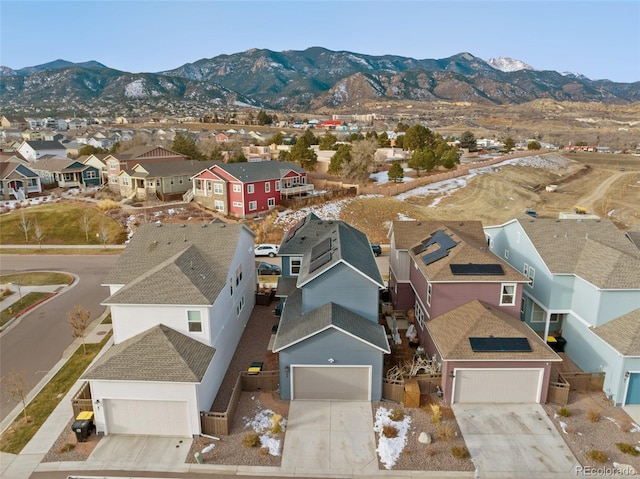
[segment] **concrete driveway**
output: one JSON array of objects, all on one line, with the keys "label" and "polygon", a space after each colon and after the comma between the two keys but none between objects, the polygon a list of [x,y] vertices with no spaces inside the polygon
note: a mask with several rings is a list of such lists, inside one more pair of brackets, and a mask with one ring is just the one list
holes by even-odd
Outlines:
[{"label": "concrete driveway", "polygon": [[361,475],[378,470],[372,410],[370,402],[358,401],[291,401],[290,406],[286,434],[283,448],[281,468],[292,470],[296,473],[332,475],[337,476],[354,474]]},{"label": "concrete driveway", "polygon": [[564,477],[575,476],[575,469],[579,463],[543,409],[540,404],[454,404],[452,407],[471,456],[482,477],[534,478],[557,475]]}]

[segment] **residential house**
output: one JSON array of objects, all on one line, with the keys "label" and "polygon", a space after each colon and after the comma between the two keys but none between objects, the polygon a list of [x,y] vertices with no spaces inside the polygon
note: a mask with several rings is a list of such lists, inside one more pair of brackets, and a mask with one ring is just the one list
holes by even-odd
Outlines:
[{"label": "residential house", "polygon": [[[389,266],[389,290],[393,309],[407,311],[407,316],[413,318],[415,333],[426,355],[441,364],[442,377],[441,390],[446,402],[545,402],[551,377],[551,363],[562,361],[536,333],[518,321],[523,287],[529,279],[488,249],[481,221],[394,221],[390,230],[391,247]],[[493,387],[485,388],[489,382]]]},{"label": "residential house", "polygon": [[249,146],[243,146],[242,151],[248,162],[267,161],[271,161],[271,154],[269,146],[261,146],[251,145]]},{"label": "residential house", "polygon": [[186,192],[192,193],[192,177],[206,168],[212,166],[214,162],[203,162],[196,160],[184,160],[186,161],[140,164],[136,164],[132,169],[122,171],[118,176],[120,187],[120,196],[125,197],[134,197],[139,200],[152,199],[159,199],[163,201],[182,199]]},{"label": "residential house", "polygon": [[105,160],[108,154],[92,154],[90,155],[84,155],[77,158],[77,161],[79,161],[86,165],[90,165],[96,168],[101,172],[100,175],[101,184],[107,184],[108,177],[107,176],[107,168]]},{"label": "residential house", "polygon": [[79,161],[67,158],[47,155],[43,157],[31,165],[31,168],[40,178],[42,185],[51,185],[65,188],[76,187],[96,186],[101,184],[100,178],[101,172],[99,169],[91,165],[85,164]]},{"label": "residential house", "polygon": [[120,187],[118,179],[119,173],[124,170],[133,168],[137,164],[144,164],[166,162],[180,162],[186,160],[187,156],[159,146],[137,146],[120,153],[114,153],[105,158],[105,162],[107,165],[108,184],[109,188],[115,191],[119,191]]},{"label": "residential house", "polygon": [[82,378],[89,381],[95,416],[95,422],[98,434],[124,434],[192,437],[201,434],[200,412],[210,410],[254,305],[256,280],[253,250],[255,236],[245,225],[215,222],[204,225],[184,224],[144,224],[139,227],[104,282],[111,294],[102,304],[110,307],[113,326],[113,346],[89,368]]},{"label": "residential house", "polygon": [[67,157],[67,149],[58,141],[23,141],[20,145],[17,150],[21,155],[31,163],[35,163],[37,160],[46,155],[51,155],[63,157]]},{"label": "residential house", "polygon": [[42,191],[41,181],[37,173],[33,171],[27,166],[25,161],[18,158],[17,154],[10,154],[2,153],[0,156],[0,199],[5,200],[22,200],[28,197],[40,195]]},{"label": "residential house", "polygon": [[561,340],[565,353],[584,371],[605,371],[604,392],[615,404],[640,404],[640,249],[630,240],[633,236],[620,231],[611,221],[602,219],[536,219],[528,217],[514,219],[503,224],[484,228],[490,249],[528,277],[520,305],[520,318],[543,337],[553,341]]},{"label": "residential house", "polygon": [[281,315],[272,351],[279,353],[280,391],[282,399],[380,400],[382,394],[383,358],[390,350],[384,327],[378,323],[379,291],[385,287],[366,235],[341,221],[324,221],[311,213],[288,231],[280,246],[279,253],[282,257],[283,272],[276,293],[282,300]]},{"label": "residential house", "polygon": [[20,116],[15,116],[3,115],[0,119],[0,126],[3,128],[13,128],[21,130],[24,130],[28,128],[28,122],[24,117]]},{"label": "residential house", "polygon": [[194,176],[193,180],[193,192],[195,201],[204,207],[218,211],[222,214],[234,216],[240,218],[246,218],[270,211],[280,204],[281,199],[291,196],[306,194],[314,190],[314,186],[306,182],[306,172],[297,164],[290,162],[267,161],[251,163],[218,163]]}]

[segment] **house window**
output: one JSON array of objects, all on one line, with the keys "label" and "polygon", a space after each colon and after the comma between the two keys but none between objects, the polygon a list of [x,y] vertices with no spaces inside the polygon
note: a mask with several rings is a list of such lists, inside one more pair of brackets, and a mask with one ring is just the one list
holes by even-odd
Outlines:
[{"label": "house window", "polygon": [[237,184],[234,184],[233,187],[233,192],[240,193],[241,191],[241,185]]},{"label": "house window", "polygon": [[200,179],[196,179],[195,185],[196,187],[196,189],[202,189],[202,180]]},{"label": "house window", "polygon": [[277,180],[275,183],[275,189],[276,191],[280,191],[281,187],[281,183],[280,180]]},{"label": "house window", "polygon": [[172,177],[170,179],[170,185],[174,185],[175,181],[175,179],[176,178]]},{"label": "house window", "polygon": [[202,326],[201,311],[187,311],[188,324],[188,328],[189,332],[202,332]]},{"label": "house window", "polygon": [[72,173],[63,173],[64,181],[73,181],[74,179],[74,174]]},{"label": "house window", "polygon": [[223,184],[219,183],[215,183],[214,186],[214,194],[219,194],[219,195],[223,194]]},{"label": "house window", "polygon": [[560,322],[565,319],[566,319],[566,314],[560,313],[552,313],[550,316],[550,323],[556,323]]},{"label": "house window", "polygon": [[236,286],[238,286],[242,279],[242,265],[240,265],[236,270],[235,278],[235,282]]},{"label": "house window", "polygon": [[520,315],[521,319],[523,319],[525,314],[526,306],[526,300],[524,296],[521,298]]},{"label": "house window", "polygon": [[255,201],[250,201],[249,204],[249,210],[252,211],[256,210],[257,208],[257,202]]},{"label": "house window", "polygon": [[233,279],[231,278],[229,279],[230,295],[232,296],[234,291],[233,288],[234,284],[233,286]]},{"label": "house window", "polygon": [[118,162],[115,160],[110,160],[108,164],[109,168],[112,169],[116,169],[118,165]]},{"label": "house window", "polygon": [[529,267],[527,277],[529,278],[530,282],[530,286],[532,287],[534,286],[535,270],[533,267]]},{"label": "house window", "polygon": [[243,295],[238,303],[236,307],[236,313],[238,317],[242,311],[244,307],[245,302],[245,298],[244,295]]},{"label": "house window", "polygon": [[529,267],[529,265],[525,263],[523,267],[523,274],[528,277]]},{"label": "house window", "polygon": [[275,198],[268,198],[268,206],[270,207],[274,207],[275,205]]},{"label": "house window", "polygon": [[501,289],[500,305],[508,305],[510,306],[515,305],[515,292],[516,284],[502,284]]},{"label": "house window", "polygon": [[178,179],[178,183],[181,184],[183,184],[183,177],[179,177]]},{"label": "house window", "polygon": [[215,200],[214,202],[214,206],[215,210],[220,211],[224,211],[224,202],[219,200]]},{"label": "house window", "polygon": [[234,201],[233,204],[233,206],[238,208],[242,208],[242,206],[243,206],[241,202],[238,202]]},{"label": "house window", "polygon": [[297,258],[292,257],[291,259],[290,257],[290,269],[291,275],[298,275],[300,271],[301,263],[301,258],[297,257]]},{"label": "house window", "polygon": [[534,323],[543,323],[545,320],[545,312],[538,304],[534,303],[533,304],[531,318],[531,322]]},{"label": "house window", "polygon": [[248,184],[247,186],[247,190],[248,194],[253,194],[254,192],[254,184]]},{"label": "house window", "polygon": [[129,186],[129,178],[127,177],[122,177],[121,180],[121,184],[125,186]]},{"label": "house window", "polygon": [[426,299],[427,305],[431,306],[432,290],[432,285],[433,284],[429,283],[427,285],[427,295]]},{"label": "house window", "polygon": [[416,300],[414,307],[415,317],[418,324],[423,331],[425,328],[424,313],[418,302]]},{"label": "house window", "polygon": [[92,170],[90,170],[85,172],[85,178],[89,179],[93,179],[97,178],[97,174],[96,171]]},{"label": "house window", "polygon": [[505,249],[504,254],[505,259],[508,259],[509,257],[509,250],[507,249]]},{"label": "house window", "polygon": [[269,193],[270,191],[270,184],[269,182],[265,182],[264,185],[264,189],[265,193]]}]

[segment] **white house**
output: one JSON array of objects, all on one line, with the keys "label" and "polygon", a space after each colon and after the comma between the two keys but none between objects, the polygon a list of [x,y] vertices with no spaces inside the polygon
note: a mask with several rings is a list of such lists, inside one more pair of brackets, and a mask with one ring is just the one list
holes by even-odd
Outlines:
[{"label": "white house", "polygon": [[255,303],[254,234],[244,225],[214,222],[205,225],[185,224],[144,224],[137,231],[104,282],[112,294],[103,304],[111,307],[114,344],[82,377],[89,381],[98,433],[173,436],[193,436],[201,434],[200,411],[208,411],[214,400]]},{"label": "white house", "polygon": [[43,156],[47,155],[51,155],[65,157],[67,156],[67,150],[59,141],[23,141],[17,149],[20,154],[31,163],[33,163]]}]

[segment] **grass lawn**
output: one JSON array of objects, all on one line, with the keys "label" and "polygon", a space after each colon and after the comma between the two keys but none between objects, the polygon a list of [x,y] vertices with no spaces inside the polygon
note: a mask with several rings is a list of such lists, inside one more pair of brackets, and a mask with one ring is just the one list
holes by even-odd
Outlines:
[{"label": "grass lawn", "polygon": [[[122,244],[126,238],[126,233],[117,221],[103,213],[94,206],[66,203],[56,203],[39,205],[13,211],[0,217],[0,244],[23,244],[38,245],[35,235],[35,228],[36,222],[43,234],[41,246],[87,244],[101,246],[102,242],[96,235],[104,223],[108,237],[107,244]],[[30,224],[26,239],[22,223],[22,216],[23,212],[26,222]],[[86,235],[82,225],[85,212],[89,223],[89,230]]]},{"label": "grass lawn", "polygon": [[54,293],[38,292],[32,292],[25,295],[11,306],[8,308],[0,311],[0,332],[6,323],[22,311],[28,308],[28,307],[41,301],[45,298],[52,295]]},{"label": "grass lawn", "polygon": [[11,254],[18,255],[50,254],[61,255],[109,255],[120,254],[124,249],[105,249],[101,244],[100,246],[96,245],[95,248],[81,248],[77,249],[71,248],[42,247],[41,249],[33,248],[13,248],[9,249],[0,247],[0,255],[7,255]]},{"label": "grass lawn", "polygon": [[0,275],[0,284],[12,283],[16,285],[25,286],[57,285],[70,284],[73,278],[69,275],[64,273],[50,272],[26,272],[4,275]]},{"label": "grass lawn", "polygon": [[108,333],[99,344],[86,344],[87,355],[83,354],[83,348],[79,347],[63,367],[31,402],[27,407],[27,413],[30,420],[26,424],[21,414],[0,438],[0,451],[14,454],[18,454],[31,439],[46,420],[55,408],[68,392],[108,340],[112,333]]}]

